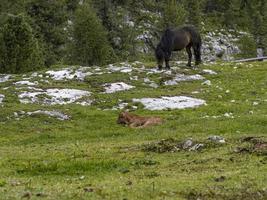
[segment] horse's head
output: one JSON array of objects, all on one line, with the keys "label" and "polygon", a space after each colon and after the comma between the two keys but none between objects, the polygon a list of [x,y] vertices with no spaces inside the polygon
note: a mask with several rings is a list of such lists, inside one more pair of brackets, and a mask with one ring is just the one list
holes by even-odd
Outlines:
[{"label": "horse's head", "polygon": [[125,112],[122,112],[120,113],[118,118],[117,121],[118,124],[127,124],[128,117],[129,113],[124,111]]},{"label": "horse's head", "polygon": [[160,68],[161,70],[164,60],[165,56],[163,55],[165,55],[163,50],[160,44],[158,44],[155,50],[155,54],[157,61],[159,70]]}]

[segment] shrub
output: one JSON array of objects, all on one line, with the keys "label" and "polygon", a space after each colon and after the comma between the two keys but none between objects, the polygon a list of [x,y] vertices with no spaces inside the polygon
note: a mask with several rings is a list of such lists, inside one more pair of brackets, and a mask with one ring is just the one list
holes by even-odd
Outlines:
[{"label": "shrub", "polygon": [[245,58],[256,57],[257,51],[256,43],[254,39],[252,39],[254,38],[248,35],[245,35],[243,36],[239,39],[238,45],[240,49],[241,52],[237,55],[237,58]]}]

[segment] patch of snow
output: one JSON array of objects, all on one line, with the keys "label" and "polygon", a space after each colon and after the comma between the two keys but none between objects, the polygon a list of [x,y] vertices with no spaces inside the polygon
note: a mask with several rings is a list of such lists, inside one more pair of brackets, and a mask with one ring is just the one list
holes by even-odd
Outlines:
[{"label": "patch of snow", "polygon": [[27,81],[20,81],[13,83],[16,85],[23,85],[34,86],[38,85],[38,82],[37,81],[33,82]]},{"label": "patch of snow", "polygon": [[89,96],[90,94],[90,92],[76,89],[48,89],[45,94],[53,98],[49,99],[46,99],[46,101],[50,104],[68,104],[73,103],[79,99],[80,99],[85,96]]},{"label": "patch of snow", "polygon": [[85,77],[94,74],[90,72],[88,72],[84,71],[88,68],[80,68],[74,72],[73,77],[77,79],[77,80],[84,81]]},{"label": "patch of snow", "polygon": [[154,82],[153,82],[148,85],[153,88],[158,88],[159,87],[158,84],[157,84]]},{"label": "patch of snow", "polygon": [[205,79],[204,77],[198,74],[194,75],[187,75],[181,74],[177,74],[175,78],[173,80],[169,80],[164,82],[165,85],[175,85],[179,83],[179,82],[188,81],[201,80]]},{"label": "patch of snow", "polygon": [[25,91],[27,92],[22,92],[22,93],[18,95],[19,99],[20,102],[24,104],[32,103],[36,103],[38,102],[38,98],[37,96],[45,93],[43,92],[29,92]]},{"label": "patch of snow", "polygon": [[[83,102],[77,103],[76,101],[86,96],[90,96],[90,92],[76,89],[47,89],[46,91],[30,92],[26,91],[19,94],[19,99],[21,103],[26,103],[24,104],[31,103],[38,103],[40,102],[46,104],[53,105],[58,104],[62,105],[66,104],[75,103],[83,105],[88,105],[92,102]],[[38,98],[39,95],[44,96],[43,101],[40,96]]]},{"label": "patch of snow", "polygon": [[125,108],[127,105],[128,107],[128,103],[124,102],[123,103],[119,103],[118,106],[113,106],[112,110],[121,110]]},{"label": "patch of snow", "polygon": [[134,86],[129,85],[123,82],[118,82],[116,83],[107,83],[103,85],[106,91],[104,92],[107,93],[114,93],[120,91],[128,90],[134,88]]},{"label": "patch of snow", "polygon": [[123,66],[116,66],[112,64],[109,64],[107,69],[111,72],[118,72],[125,73],[129,73],[133,71],[133,68],[127,63],[120,63],[121,65],[125,65]]},{"label": "patch of snow", "polygon": [[256,106],[260,104],[257,102],[253,102],[253,104],[251,105]]},{"label": "patch of snow", "polygon": [[203,69],[203,73],[204,73],[212,75],[216,75],[218,73],[214,71],[209,69]]},{"label": "patch of snow", "polygon": [[6,95],[0,94],[0,105],[2,103],[5,96]]},{"label": "patch of snow", "polygon": [[0,74],[0,83],[2,83],[8,81],[11,77],[11,75],[8,75]]},{"label": "patch of snow", "polygon": [[55,80],[71,79],[74,77],[72,77],[70,78],[72,71],[71,69],[61,69],[63,70],[56,71],[50,70],[45,73],[48,74]]},{"label": "patch of snow", "polygon": [[52,111],[40,110],[36,110],[38,111],[28,112],[27,111],[27,115],[32,116],[30,115],[39,114],[47,115],[51,117],[54,117],[60,120],[67,120],[71,118],[69,116],[62,113],[58,111]]},{"label": "patch of snow", "polygon": [[214,135],[215,136],[210,136],[209,135],[208,140],[218,143],[225,143],[225,139],[224,138],[220,136]]},{"label": "patch of snow", "polygon": [[134,76],[129,78],[131,79],[130,80],[138,81],[136,80],[138,80],[138,76]]},{"label": "patch of snow", "polygon": [[142,103],[145,107],[145,109],[152,110],[156,110],[173,109],[177,109],[192,108],[197,107],[203,105],[204,105],[207,103],[203,100],[194,98],[183,96],[173,96],[175,97],[171,97],[151,98],[147,98],[137,99],[133,99],[133,102],[138,102]]},{"label": "patch of snow", "polygon": [[211,81],[209,80],[207,80],[203,82],[202,85],[206,85],[211,86]]},{"label": "patch of snow", "polygon": [[81,67],[77,69],[76,70],[72,68],[67,68],[57,71],[50,70],[45,73],[48,74],[55,80],[62,80],[66,79],[70,80],[74,79],[78,80],[83,81],[85,77],[93,74],[90,72],[85,71],[89,69],[88,67]]}]

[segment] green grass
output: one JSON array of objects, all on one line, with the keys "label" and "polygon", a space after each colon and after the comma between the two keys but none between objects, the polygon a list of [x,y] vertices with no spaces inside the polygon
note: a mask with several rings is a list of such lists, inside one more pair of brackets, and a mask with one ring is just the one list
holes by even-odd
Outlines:
[{"label": "green grass", "polygon": [[[0,120],[0,199],[20,199],[24,196],[30,195],[32,199],[109,199],[186,199],[190,200],[203,199],[267,199],[267,160],[266,153],[249,152],[245,153],[235,153],[235,148],[252,144],[241,142],[242,138],[249,136],[262,136],[266,142],[267,135],[267,62],[262,62],[241,64],[221,63],[206,66],[202,66],[198,69],[186,71],[182,66],[177,72],[190,74],[201,73],[201,69],[211,69],[217,71],[217,75],[203,75],[212,82],[211,86],[200,85],[203,81],[184,82],[174,86],[161,86],[155,89],[143,84],[141,80],[147,76],[143,73],[132,73],[140,78],[136,81],[131,81],[128,74],[117,73],[94,76],[88,76],[84,82],[72,81],[55,81],[50,84],[40,83],[39,88],[74,88],[88,90],[94,93],[90,96],[96,101],[92,106],[83,107],[78,105],[61,105],[47,106],[35,104],[20,104],[17,98],[18,92],[11,82],[0,83],[0,93],[6,96],[1,108]],[[119,99],[131,103],[131,98],[152,97],[158,97],[164,95],[170,96],[177,95],[185,95],[203,99],[207,101],[207,105],[192,109],[160,111],[153,111],[143,110],[141,106],[134,113],[142,115],[152,115],[161,116],[166,121],[163,125],[142,129],[132,129],[118,125],[116,121],[119,111],[103,110],[117,105]],[[207,146],[201,151],[184,151],[160,153],[141,150],[143,145],[169,138],[173,138],[182,141],[191,138],[196,141],[206,141],[209,135],[220,135],[226,139],[226,143],[221,145]],[[16,120],[13,113],[21,111],[33,111],[38,109],[59,110],[71,116],[71,120],[63,121],[40,115],[22,117],[20,120]],[[122,81],[135,86],[132,90],[110,94],[101,94],[103,83]],[[167,77],[153,74],[148,77],[159,85]],[[232,113],[234,118],[223,117],[224,113]],[[153,63],[147,63],[145,67],[153,67]],[[14,80],[22,80],[19,75]],[[11,86],[7,91],[2,88]],[[198,90],[197,94],[191,93]]]}]

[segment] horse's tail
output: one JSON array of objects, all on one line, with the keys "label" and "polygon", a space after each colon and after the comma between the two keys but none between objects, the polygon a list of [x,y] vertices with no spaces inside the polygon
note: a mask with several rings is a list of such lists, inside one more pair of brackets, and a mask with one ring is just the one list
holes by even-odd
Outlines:
[{"label": "horse's tail", "polygon": [[196,59],[200,64],[201,60],[201,50],[202,42],[200,34],[195,27],[191,26],[186,26],[182,28],[184,29],[183,30],[187,32],[191,35],[192,45],[195,53]]}]

